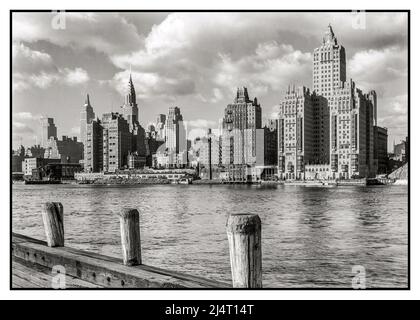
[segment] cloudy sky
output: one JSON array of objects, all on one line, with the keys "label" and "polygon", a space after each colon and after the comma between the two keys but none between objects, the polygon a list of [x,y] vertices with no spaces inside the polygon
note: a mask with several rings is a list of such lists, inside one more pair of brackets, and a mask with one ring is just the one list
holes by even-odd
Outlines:
[{"label": "cloudy sky", "polygon": [[154,121],[158,113],[166,113],[169,106],[179,106],[188,124],[190,138],[201,134],[206,127],[216,127],[226,105],[232,101],[238,86],[246,86],[251,96],[260,99],[265,119],[269,117],[276,109],[289,83],[312,88],[312,52],[320,43],[327,26],[330,22],[339,41],[347,50],[347,78],[352,78],[362,90],[376,89],[378,96],[378,124],[389,128],[389,146],[407,136],[407,16],[403,13],[366,13],[365,28],[355,28],[355,15],[350,13],[117,13],[65,13],[63,29],[52,28],[58,21],[55,13],[14,13],[12,22],[13,42],[13,147],[20,143],[30,145],[39,142],[39,118],[43,114],[54,118],[60,135],[79,136],[79,114],[88,92],[96,115],[111,111],[117,111],[122,103],[130,68],[137,93],[140,112],[140,122],[144,125]]}]

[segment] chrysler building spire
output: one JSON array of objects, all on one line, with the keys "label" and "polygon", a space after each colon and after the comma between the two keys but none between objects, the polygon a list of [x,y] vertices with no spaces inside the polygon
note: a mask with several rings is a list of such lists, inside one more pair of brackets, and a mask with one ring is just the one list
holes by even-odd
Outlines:
[{"label": "chrysler building spire", "polygon": [[132,79],[131,70],[130,73],[128,87],[127,93],[125,99],[125,104],[128,105],[136,105],[136,95],[134,85]]}]

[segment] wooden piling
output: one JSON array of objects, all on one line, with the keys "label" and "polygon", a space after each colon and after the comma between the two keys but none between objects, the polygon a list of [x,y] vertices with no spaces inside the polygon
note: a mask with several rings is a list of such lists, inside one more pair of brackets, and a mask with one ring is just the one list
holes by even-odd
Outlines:
[{"label": "wooden piling", "polygon": [[64,232],[63,209],[63,205],[59,202],[48,202],[44,204],[42,212],[42,216],[44,227],[45,232],[47,240],[47,245],[50,247],[64,247]]},{"label": "wooden piling", "polygon": [[262,288],[262,262],[261,239],[261,221],[258,215],[252,214],[233,214],[229,216],[227,223],[227,234],[229,242],[229,247],[233,286],[235,288]]},{"label": "wooden piling", "polygon": [[123,208],[119,214],[120,220],[121,238],[123,254],[123,261],[124,265],[133,266],[142,264],[141,257],[141,243],[140,236],[139,217],[139,213],[137,209]]}]

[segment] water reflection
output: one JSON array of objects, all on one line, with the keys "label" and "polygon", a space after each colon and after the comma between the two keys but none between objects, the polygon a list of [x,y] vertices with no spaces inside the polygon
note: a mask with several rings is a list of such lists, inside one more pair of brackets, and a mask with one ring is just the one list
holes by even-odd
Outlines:
[{"label": "water reflection", "polygon": [[382,187],[314,188],[270,185],[248,186],[235,185],[183,186],[162,185],[142,186],[88,186],[84,185],[36,186],[13,185],[13,231],[44,240],[40,209],[44,201],[59,201],[63,203],[65,216],[66,243],[70,246],[119,257],[121,255],[118,213],[122,207],[135,207],[140,211],[143,259],[147,264],[222,280],[230,281],[230,270],[227,239],[225,228],[227,216],[231,213],[256,213],[260,215],[263,225],[263,263],[264,285],[268,287],[351,287],[352,265],[364,265],[368,273],[368,285],[379,287],[405,287],[407,282],[407,187]]}]

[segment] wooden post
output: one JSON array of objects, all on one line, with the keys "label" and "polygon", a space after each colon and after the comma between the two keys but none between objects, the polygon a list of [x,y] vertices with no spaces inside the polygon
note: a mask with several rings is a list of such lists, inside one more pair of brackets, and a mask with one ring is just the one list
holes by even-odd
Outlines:
[{"label": "wooden post", "polygon": [[63,211],[63,207],[61,203],[57,202],[46,202],[43,207],[42,216],[48,247],[64,247],[64,230]]},{"label": "wooden post", "polygon": [[123,208],[119,215],[120,217],[121,238],[123,253],[123,261],[124,265],[132,266],[141,264],[141,243],[140,236],[139,217],[139,213],[137,209]]},{"label": "wooden post", "polygon": [[227,223],[227,234],[229,242],[229,247],[233,286],[235,288],[262,288],[262,262],[261,239],[261,221],[258,215],[252,214],[233,214],[229,216]]}]

